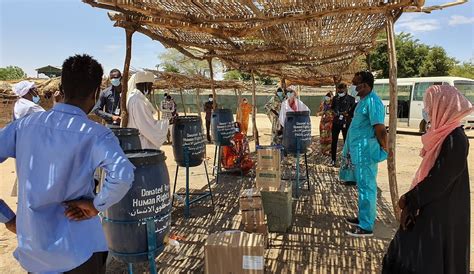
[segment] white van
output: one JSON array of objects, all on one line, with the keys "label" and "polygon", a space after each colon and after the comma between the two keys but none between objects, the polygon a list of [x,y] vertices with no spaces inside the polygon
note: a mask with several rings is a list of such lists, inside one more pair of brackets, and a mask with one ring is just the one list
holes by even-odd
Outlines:
[{"label": "white van", "polygon": [[[456,77],[422,77],[418,78],[397,78],[398,100],[398,109],[397,114],[399,127],[417,128],[421,131],[425,130],[425,123],[422,117],[423,101],[424,92],[432,85],[450,85],[455,87],[474,104],[474,80],[466,78]],[[386,120],[388,125],[389,103],[389,79],[376,79],[374,85],[374,89],[381,98],[385,106]],[[474,115],[469,115],[463,122],[465,129],[474,129]]]}]

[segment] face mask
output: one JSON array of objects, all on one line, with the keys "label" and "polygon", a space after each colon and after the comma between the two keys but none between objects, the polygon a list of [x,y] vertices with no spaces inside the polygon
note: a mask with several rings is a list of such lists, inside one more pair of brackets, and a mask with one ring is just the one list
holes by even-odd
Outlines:
[{"label": "face mask", "polygon": [[326,96],[324,97],[325,101],[329,101],[331,98],[328,96]]},{"label": "face mask", "polygon": [[342,93],[338,93],[339,98],[340,97],[344,97],[345,95],[345,94],[343,91]]},{"label": "face mask", "polygon": [[38,104],[40,101],[40,97],[38,96],[34,96],[33,95],[32,100],[35,104]]},{"label": "face mask", "polygon": [[120,85],[121,83],[121,78],[114,78],[112,79],[111,80],[111,84],[116,87]]},{"label": "face mask", "polygon": [[289,92],[287,95],[289,99],[290,97],[290,99],[294,97],[294,93],[293,92]]},{"label": "face mask", "polygon": [[239,129],[237,128],[235,128],[235,132],[238,133],[239,131]]},{"label": "face mask", "polygon": [[282,98],[283,93],[281,92],[277,92],[277,96],[280,98]]},{"label": "face mask", "polygon": [[356,86],[355,85],[351,85],[349,88],[349,92],[348,93],[352,96],[354,97],[357,96]]},{"label": "face mask", "polygon": [[430,122],[430,119],[429,114],[424,110],[426,109],[422,109],[422,116],[424,120],[428,123]]},{"label": "face mask", "polygon": [[209,98],[209,102],[213,102],[213,98]]},{"label": "face mask", "polygon": [[145,89],[144,94],[146,97],[149,93],[149,91],[147,90],[146,91]]}]

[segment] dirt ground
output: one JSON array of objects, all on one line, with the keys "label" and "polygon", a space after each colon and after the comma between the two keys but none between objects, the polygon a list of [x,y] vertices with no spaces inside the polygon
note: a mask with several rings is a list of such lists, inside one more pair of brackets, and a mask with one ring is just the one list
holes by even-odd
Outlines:
[{"label": "dirt ground", "polygon": [[[302,191],[302,196],[293,203],[294,214],[292,227],[286,234],[269,233],[269,245],[265,254],[266,263],[265,272],[272,273],[304,272],[309,273],[373,273],[379,270],[384,253],[397,226],[391,206],[386,162],[379,164],[378,185],[379,189],[378,214],[374,238],[356,239],[347,236],[343,233],[347,227],[343,220],[347,216],[355,216],[357,209],[357,192],[355,187],[348,187],[338,184],[337,169],[325,166],[329,160],[321,156],[318,149],[319,119],[312,116],[314,141],[308,159],[311,189]],[[204,272],[204,243],[208,233],[241,228],[238,200],[238,194],[241,189],[251,187],[253,180],[249,177],[229,176],[223,175],[219,184],[212,183],[215,205],[214,211],[209,198],[191,208],[191,218],[184,219],[181,207],[174,210],[172,220],[172,232],[181,237],[180,248],[166,247],[164,251],[156,260],[159,271],[164,273],[193,272]],[[418,154],[421,147],[420,136],[397,135],[397,175],[399,194],[405,193],[409,188],[412,177],[421,160]],[[11,254],[16,247],[16,237],[0,225],[0,273],[25,273]],[[16,199],[10,195],[16,177],[14,160],[10,159],[0,165],[0,197],[15,209]],[[205,189],[206,178],[203,166],[190,169],[191,179],[190,184],[192,189]],[[270,144],[270,124],[265,115],[258,114],[257,119],[261,144]],[[171,183],[173,182],[176,166],[170,144],[162,147],[166,154]],[[108,273],[126,273],[126,265],[112,259],[109,265]],[[214,146],[207,144],[208,170],[212,173],[212,162],[214,154]],[[184,188],[185,182],[184,168],[180,170],[177,189]],[[471,190],[471,208],[473,199],[474,165],[470,164]],[[471,138],[469,162],[474,164],[474,145]],[[137,264],[137,273],[147,272],[147,264]],[[474,250],[473,239],[471,232],[471,250]],[[293,166],[287,165],[283,168],[290,171]],[[255,150],[253,141],[250,150]],[[474,220],[472,211],[470,220]],[[471,262],[474,256],[471,251]]]}]

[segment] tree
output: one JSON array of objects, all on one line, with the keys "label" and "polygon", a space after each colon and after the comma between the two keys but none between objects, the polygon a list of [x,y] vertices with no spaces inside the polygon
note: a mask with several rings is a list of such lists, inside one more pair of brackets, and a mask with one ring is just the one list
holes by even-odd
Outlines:
[{"label": "tree", "polygon": [[4,68],[0,68],[0,80],[17,80],[25,78],[27,76],[25,72],[19,67],[15,66],[8,66]]},{"label": "tree", "polygon": [[455,59],[448,57],[446,51],[442,47],[436,46],[431,48],[422,64],[420,68],[420,76],[424,77],[433,76],[444,76],[448,75],[450,70],[453,68],[455,63],[456,63]]},{"label": "tree", "polygon": [[461,64],[457,64],[449,71],[449,75],[453,76],[462,77],[473,79],[474,79],[474,58],[469,61],[465,62],[464,62]]},{"label": "tree", "polygon": [[[169,71],[174,72],[191,75],[196,74],[203,76],[208,76],[210,75],[208,62],[205,60],[200,60],[194,59],[184,55],[175,49],[171,48],[166,50],[167,51],[159,55],[159,59],[161,60],[161,64],[159,66],[163,67],[165,71]],[[213,59],[213,66],[214,74],[222,67],[221,62],[217,59]],[[193,52],[191,53],[197,54],[197,52]]]},{"label": "tree", "polygon": [[250,73],[246,73],[239,70],[228,70],[224,75],[224,80],[231,80],[246,81],[250,81],[252,78]]},{"label": "tree", "polygon": [[[420,65],[428,54],[430,48],[428,46],[421,43],[410,34],[403,32],[395,36],[395,43],[397,54],[398,77],[412,77],[419,76],[420,72],[419,71]],[[389,63],[387,50],[386,37],[386,33],[381,33],[377,39],[379,42],[374,50],[370,53],[370,63],[372,71],[381,71],[377,76],[379,78],[389,78]]]}]

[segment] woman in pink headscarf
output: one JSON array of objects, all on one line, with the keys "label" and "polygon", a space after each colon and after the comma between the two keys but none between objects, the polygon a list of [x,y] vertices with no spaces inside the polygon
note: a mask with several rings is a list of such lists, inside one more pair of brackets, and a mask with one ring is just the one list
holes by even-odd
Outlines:
[{"label": "woman in pink headscarf", "polygon": [[420,155],[423,159],[413,181],[411,190],[400,198],[399,205],[402,210],[400,228],[395,235],[384,258],[382,273],[468,273],[470,258],[470,201],[469,178],[467,162],[469,143],[460,121],[474,110],[472,104],[454,87],[445,85],[428,87],[424,99],[423,117],[429,122],[429,128],[426,134],[422,136],[423,148]]}]

